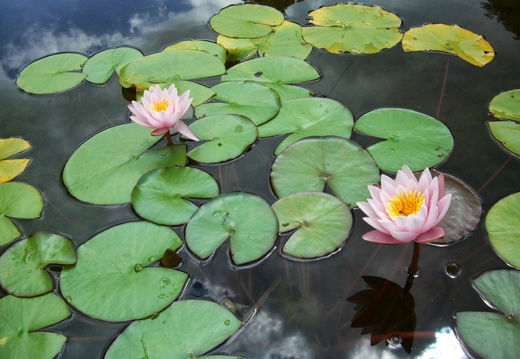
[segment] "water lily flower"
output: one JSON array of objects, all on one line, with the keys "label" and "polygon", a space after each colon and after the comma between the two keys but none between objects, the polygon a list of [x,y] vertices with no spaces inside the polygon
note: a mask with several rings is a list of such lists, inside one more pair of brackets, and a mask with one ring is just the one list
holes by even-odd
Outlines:
[{"label": "water lily flower", "polygon": [[437,226],[448,210],[451,200],[451,194],[444,195],[444,178],[443,173],[433,178],[428,168],[424,170],[418,180],[408,166],[403,166],[402,170],[398,170],[395,181],[386,175],[381,175],[381,186],[369,186],[371,197],[367,202],[357,202],[358,207],[368,216],[363,219],[375,229],[363,235],[362,238],[368,241],[386,244],[399,244],[414,241],[418,243],[423,243],[442,238],[445,232],[442,228]]},{"label": "water lily flower", "polygon": [[136,123],[154,130],[150,133],[155,136],[168,135],[168,141],[171,127],[188,138],[198,141],[197,137],[185,123],[181,119],[191,105],[192,101],[189,90],[178,96],[178,91],[173,83],[168,89],[161,89],[159,85],[152,86],[144,92],[141,102],[133,101],[128,106],[133,115],[129,118]]}]

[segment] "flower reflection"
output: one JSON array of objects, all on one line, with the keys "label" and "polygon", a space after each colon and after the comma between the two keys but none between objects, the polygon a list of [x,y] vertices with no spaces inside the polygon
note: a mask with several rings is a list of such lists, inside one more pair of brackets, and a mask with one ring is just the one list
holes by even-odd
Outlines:
[{"label": "flower reflection", "polygon": [[433,178],[428,168],[424,170],[418,180],[408,166],[403,166],[402,170],[398,170],[395,181],[385,175],[381,175],[381,187],[375,186],[368,186],[372,197],[365,202],[357,202],[358,207],[368,216],[363,219],[375,229],[362,236],[364,240],[386,244],[399,244],[414,241],[418,243],[428,242],[444,237],[444,230],[437,225],[445,215],[449,207],[451,199],[451,194],[444,195],[444,178],[443,173]]}]

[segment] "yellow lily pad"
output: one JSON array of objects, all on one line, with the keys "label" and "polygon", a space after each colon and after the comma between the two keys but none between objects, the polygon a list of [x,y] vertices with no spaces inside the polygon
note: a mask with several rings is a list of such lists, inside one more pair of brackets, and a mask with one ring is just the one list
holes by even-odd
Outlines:
[{"label": "yellow lily pad", "polygon": [[0,140],[0,183],[7,182],[14,178],[24,171],[30,160],[29,158],[17,159],[4,159],[15,154],[26,150],[31,147],[28,142],[20,138],[5,138]]}]

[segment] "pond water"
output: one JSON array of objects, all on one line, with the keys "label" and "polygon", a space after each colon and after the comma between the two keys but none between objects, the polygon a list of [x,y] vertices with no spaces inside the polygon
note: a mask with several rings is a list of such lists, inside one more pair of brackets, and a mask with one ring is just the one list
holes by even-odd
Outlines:
[{"label": "pond water", "polygon": [[[251,268],[236,270],[229,265],[226,246],[219,249],[211,261],[200,266],[184,249],[182,268],[192,278],[181,298],[208,298],[234,306],[241,313],[257,305],[257,314],[245,329],[214,352],[259,359],[364,358],[468,358],[454,334],[455,311],[491,311],[471,286],[471,280],[488,270],[508,267],[492,250],[482,223],[464,240],[446,247],[422,246],[419,275],[412,286],[417,324],[411,355],[395,344],[370,346],[370,335],[350,325],[356,306],[345,299],[366,288],[363,276],[377,276],[405,286],[413,245],[387,246],[362,241],[361,235],[371,229],[361,219],[361,211],[355,210],[353,232],[342,249],[328,258],[315,261],[299,262],[281,257],[279,245],[269,257]],[[116,75],[104,86],[86,84],[67,92],[49,96],[28,95],[17,88],[15,78],[22,67],[40,57],[61,51],[81,52],[89,55],[106,48],[125,45],[135,47],[147,54],[159,51],[168,45],[186,39],[216,39],[208,24],[209,19],[233,0],[76,1],[62,0],[47,2],[24,0],[0,3],[0,37],[1,137],[21,137],[31,142],[30,165],[18,179],[36,187],[44,196],[44,212],[39,220],[14,220],[27,238],[38,230],[58,233],[70,238],[77,247],[105,229],[137,218],[130,205],[102,207],[81,203],[69,195],[61,179],[64,164],[82,142],[105,128],[128,121],[129,112]],[[496,0],[397,0],[387,2],[363,1],[367,5],[379,5],[403,18],[403,30],[429,23],[455,24],[484,36],[498,53],[494,60],[482,68],[473,66],[454,56],[426,53],[406,53],[398,46],[374,55],[336,55],[314,49],[307,61],[321,71],[322,79],[303,85],[318,93],[345,103],[356,118],[371,110],[386,107],[408,108],[433,116],[447,125],[455,138],[454,152],[438,169],[463,180],[481,196],[484,216],[491,206],[503,197],[520,191],[520,162],[501,148],[489,133],[486,121],[492,119],[487,110],[491,99],[501,92],[520,87],[520,55],[519,28],[520,8],[516,3]],[[268,173],[274,158],[273,153],[280,137],[260,140],[245,156],[222,165],[201,166],[216,177],[221,192],[242,191],[259,195],[272,204],[276,199],[269,187]],[[50,328],[68,336],[61,358],[100,358],[114,339],[128,323],[107,323],[92,319],[73,309],[73,318]],[[332,0],[274,1],[264,2],[284,12],[289,20],[305,25],[307,12],[337,2]],[[369,139],[354,134],[353,139],[366,146]],[[175,229],[182,237],[183,227]]]}]

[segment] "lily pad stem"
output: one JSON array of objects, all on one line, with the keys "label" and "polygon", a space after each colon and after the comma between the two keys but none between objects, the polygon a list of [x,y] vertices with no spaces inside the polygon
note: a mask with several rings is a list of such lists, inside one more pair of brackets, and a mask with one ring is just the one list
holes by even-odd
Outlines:
[{"label": "lily pad stem", "polygon": [[403,291],[404,294],[408,293],[412,286],[414,279],[418,274],[419,270],[418,266],[420,255],[420,244],[416,242],[414,242],[413,252],[412,259],[409,266],[407,271],[408,275],[406,283],[404,288]]}]

